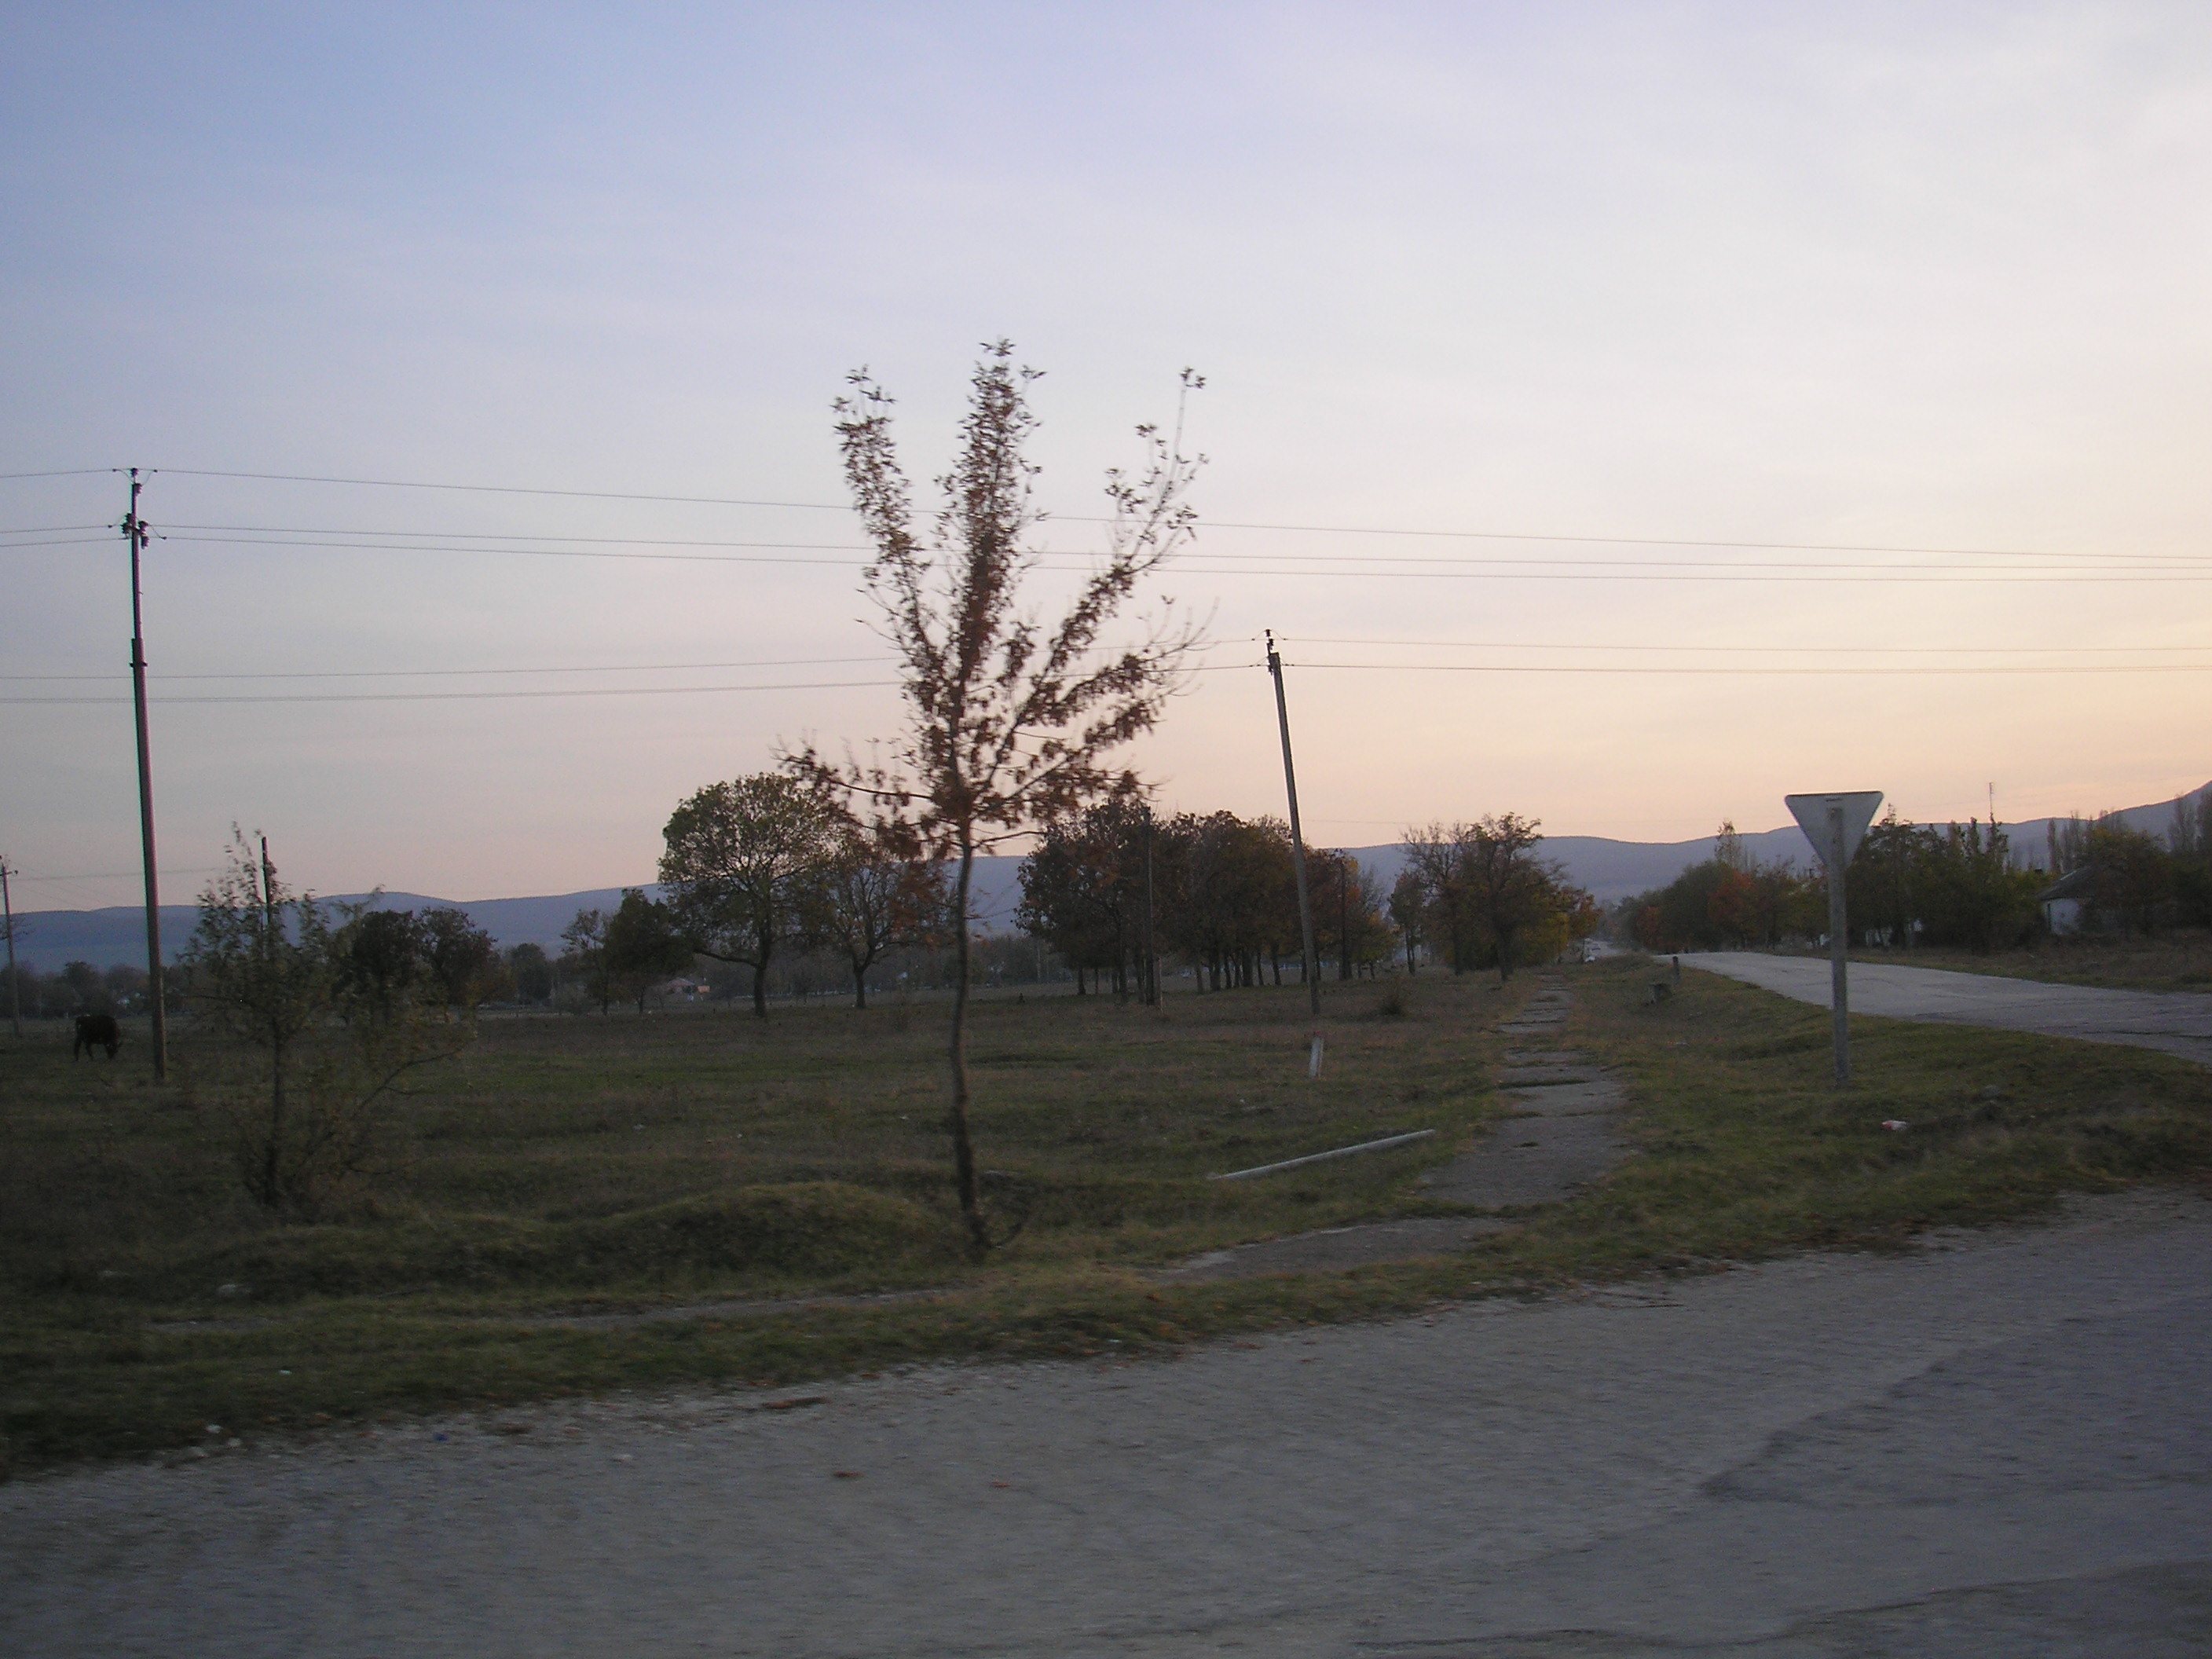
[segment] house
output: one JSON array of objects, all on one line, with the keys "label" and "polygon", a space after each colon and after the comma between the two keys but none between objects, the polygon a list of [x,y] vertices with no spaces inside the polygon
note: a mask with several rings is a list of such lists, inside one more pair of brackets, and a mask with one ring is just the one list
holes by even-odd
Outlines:
[{"label": "house", "polygon": [[2092,866],[2085,866],[2072,872],[2036,895],[2048,930],[2054,936],[2071,935],[2081,930],[2083,908],[2096,885],[2100,872]]}]

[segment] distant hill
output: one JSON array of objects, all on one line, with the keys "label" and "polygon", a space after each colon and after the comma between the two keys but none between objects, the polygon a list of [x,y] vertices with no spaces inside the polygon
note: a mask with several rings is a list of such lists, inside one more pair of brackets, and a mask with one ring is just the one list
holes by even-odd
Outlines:
[{"label": "distant hill", "polygon": [[[1546,837],[1540,851],[1565,866],[1571,878],[1607,905],[1669,882],[1686,867],[1713,856],[1714,837],[1656,844],[1572,836]],[[44,973],[77,959],[102,966],[144,959],[143,908],[119,907],[87,911],[57,910],[17,914],[18,959]],[[557,951],[562,933],[580,908],[615,908],[623,890],[610,888],[556,895],[459,902],[462,907],[505,948],[527,942]],[[974,880],[974,914],[991,931],[1012,931],[1019,899],[1018,857],[978,859]],[[1744,848],[1755,860],[1809,865],[1814,856],[1801,830],[1795,826],[1741,835]],[[196,906],[162,906],[161,926],[166,956],[173,959],[183,949],[197,921]],[[1389,844],[1348,849],[1389,888],[1405,866],[1402,848]],[[2161,802],[2112,814],[2130,827],[2162,838],[2172,823],[2172,802]],[[2032,863],[2044,855],[2042,819],[2011,825],[2016,854]],[[414,910],[456,902],[418,894],[386,892],[380,901],[386,908]],[[2210,782],[2185,799],[2201,799],[2212,792]],[[337,896],[356,903],[367,895]]]}]

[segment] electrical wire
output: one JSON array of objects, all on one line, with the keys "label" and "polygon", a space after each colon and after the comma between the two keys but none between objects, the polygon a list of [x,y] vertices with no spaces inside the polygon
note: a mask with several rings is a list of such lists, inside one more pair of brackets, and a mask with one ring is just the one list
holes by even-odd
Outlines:
[{"label": "electrical wire", "polygon": [[1432,672],[1494,674],[1577,674],[1599,675],[1765,677],[1835,676],[1861,677],[2078,675],[2212,672],[2212,662],[2192,664],[1987,665],[1950,666],[1937,665],[1891,667],[1848,664],[1816,667],[1762,666],[1747,667],[1686,665],[1287,662],[1285,668],[1395,672]]},{"label": "electrical wire", "polygon": [[575,499],[630,501],[675,504],[726,506],[851,512],[850,504],[808,502],[493,485],[195,469],[163,468],[169,476],[333,484],[349,486],[527,495]]},{"label": "electrical wire", "polygon": [[[1440,529],[1212,520],[1202,521],[1204,527],[1303,534],[1363,535],[1572,544],[1727,549],[1746,550],[1897,554],[1942,556],[2050,557],[2100,556],[2035,550],[1980,547],[1946,547],[1897,544],[1812,543],[1725,538],[1609,536],[1516,531]],[[239,471],[170,468],[155,470],[173,476],[548,497],[817,511],[853,512],[849,503],[802,501],[368,478],[325,475],[292,475]],[[1111,515],[1049,514],[1068,522],[1111,523]],[[9,475],[14,477],[68,476],[56,473]],[[81,469],[85,472],[120,469]]]},{"label": "electrical wire", "polygon": [[[345,536],[373,546],[386,541],[411,544],[445,541],[556,542],[605,545],[660,546],[873,552],[866,544],[800,544],[645,537],[574,536],[547,532],[503,532],[351,529],[347,527],[214,525],[170,523],[163,532],[217,532],[260,538]],[[1437,558],[1407,555],[1209,551],[1198,556],[1221,559],[1370,560],[1385,562],[1478,562],[1488,564],[1553,564],[1575,562],[1605,565],[1696,564],[1726,568],[1741,567],[1742,561],[1636,561],[1612,558],[1578,561],[1450,555]],[[1994,552],[1984,550],[1953,550],[1946,556],[2001,556],[2115,562],[2137,566],[2153,561],[2154,568],[2212,565],[2212,556],[2178,553],[2118,554]],[[1651,545],[1754,548],[1767,544],[1655,541]],[[1892,565],[1811,566],[1792,562],[1789,568],[1917,568]],[[1627,544],[1626,538],[1541,538],[1565,543],[1589,540]],[[1914,550],[1807,550],[1905,552]],[[109,526],[53,527],[62,529],[117,528]],[[1201,520],[1198,529],[1228,527]],[[334,545],[318,542],[301,545]]]},{"label": "electrical wire", "polygon": [[[149,675],[152,681],[351,678],[721,671],[793,665],[825,665],[884,662],[879,656],[722,662],[445,669],[336,671],[255,671]],[[0,682],[110,681],[125,678],[112,674],[3,674]]]},{"label": "electrical wire", "polygon": [[[1811,572],[1837,570],[1887,575],[1899,572],[1963,574],[1954,566],[1662,559],[1635,561],[1620,558],[1528,558],[1469,555],[1422,556],[1344,553],[1227,552],[1210,550],[1179,563],[1177,568],[1204,568],[1191,560],[1219,563],[1289,562],[1301,564],[1468,566],[1493,568],[1536,567],[1540,573],[1565,567],[1635,572],[1650,569]],[[368,551],[508,554],[529,556],[580,556],[681,559],[702,556],[654,553],[611,554],[591,549],[504,546],[472,548],[435,544],[428,536],[416,541],[304,540],[256,532],[252,536],[191,534],[193,527],[179,526],[156,532],[164,539],[249,547],[289,547]],[[738,548],[872,553],[866,545],[485,535],[466,538],[487,541],[573,541],[648,547]],[[2200,568],[2212,575],[2212,560],[2160,555],[2120,566],[2123,570],[2159,573]],[[2101,568],[2058,565],[2032,567],[2029,574],[2106,575]],[[1042,559],[1082,559],[1092,556],[1077,549],[1036,549]],[[812,563],[843,568],[869,560],[745,560],[732,562]],[[359,532],[396,537],[411,532]]]},{"label": "electrical wire", "polygon": [[[2039,568],[2025,570],[1962,569],[1942,566],[1829,566],[1709,561],[1551,561],[1451,557],[1418,562],[1480,568],[1411,569],[1388,568],[1417,562],[1410,557],[1336,554],[1224,554],[1210,552],[1176,562],[1179,574],[1235,576],[1577,581],[1842,583],[2023,585],[2212,581],[2212,561],[2203,570],[2141,563],[2116,569]],[[762,554],[615,551],[597,548],[465,547],[436,544],[238,538],[156,532],[160,540],[243,548],[283,548],[380,553],[469,554],[617,561],[772,564],[835,569],[866,568],[871,558],[842,560]],[[1096,556],[1067,550],[1042,550],[1038,556],[1048,571],[1082,568]],[[0,544],[0,549],[82,544],[57,542]],[[1311,562],[1285,567],[1284,559]]]},{"label": "electrical wire", "polygon": [[[896,687],[896,680],[658,687],[580,687],[487,691],[193,695],[149,699],[161,706],[250,703],[319,703],[513,700],[567,697],[655,696],[664,695],[764,692],[809,690]],[[0,706],[43,705],[109,706],[130,703],[130,697],[76,696],[0,696]]]},{"label": "electrical wire", "polygon": [[1922,647],[1765,646],[1577,642],[1480,641],[1278,635],[1280,643],[1469,649],[1548,649],[1595,651],[1808,654],[2079,653],[2150,651],[2212,651],[2212,645],[2005,647],[1953,646]]}]

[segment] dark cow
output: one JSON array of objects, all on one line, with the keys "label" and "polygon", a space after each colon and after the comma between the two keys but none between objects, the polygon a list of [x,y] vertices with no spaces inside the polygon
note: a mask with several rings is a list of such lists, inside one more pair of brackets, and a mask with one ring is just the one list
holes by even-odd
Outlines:
[{"label": "dark cow", "polygon": [[97,1047],[105,1047],[111,1060],[117,1055],[121,1035],[115,1016],[105,1013],[87,1013],[76,1016],[72,1059],[88,1054]]}]

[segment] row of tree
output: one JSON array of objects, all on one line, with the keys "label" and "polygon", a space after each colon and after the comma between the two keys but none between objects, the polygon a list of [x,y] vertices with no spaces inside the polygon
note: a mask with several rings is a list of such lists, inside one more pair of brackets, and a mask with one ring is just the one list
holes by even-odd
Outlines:
[{"label": "row of tree", "polygon": [[[1294,857],[1288,825],[1271,816],[1246,820],[1225,811],[1157,820],[1135,791],[1125,791],[1046,830],[1022,869],[1021,926],[1049,943],[1071,965],[1109,975],[1115,990],[1150,983],[1160,951],[1184,957],[1210,988],[1253,984],[1267,975],[1282,983],[1284,959],[1303,957]],[[1536,823],[1507,815],[1406,832],[1407,866],[1387,896],[1377,877],[1345,851],[1303,848],[1318,957],[1344,979],[1374,971],[1401,947],[1410,970],[1427,946],[1461,972],[1550,959],[1602,919],[1595,902],[1535,852],[1541,839]]]},{"label": "row of tree", "polygon": [[[2044,925],[2037,896],[2051,883],[2048,872],[2017,867],[2007,830],[1974,820],[1939,825],[1917,824],[1900,817],[1893,808],[1864,836],[1846,872],[1845,902],[1853,944],[1903,946],[1917,944],[1986,951],[2024,944]],[[1732,823],[1723,823],[1712,858],[1686,868],[1672,883],[1626,901],[1616,912],[1628,937],[1648,951],[1776,947],[1789,939],[1821,939],[1828,927],[1828,874],[1818,862],[1759,861],[1748,855]]]},{"label": "row of tree", "polygon": [[2082,908],[2081,922],[2089,928],[2113,927],[2150,933],[2171,922],[2212,927],[2212,789],[2175,800],[2172,821],[2163,839],[2134,829],[2112,814],[2086,823],[2079,815],[2046,824],[2049,866],[2055,875],[2082,877],[2069,885]]},{"label": "row of tree", "polygon": [[[2020,868],[2008,830],[1978,822],[1919,825],[1899,817],[1893,807],[1864,836],[1846,872],[1846,908],[1854,944],[1923,945],[1986,951],[2020,945],[2038,936],[2047,924],[2038,897],[2068,876],[2067,894],[2081,903],[2082,927],[2151,933],[2171,922],[2212,927],[2212,797],[2177,800],[2174,823],[2163,841],[2117,818],[2051,820],[2045,827],[2045,867]],[[1822,866],[1752,860],[1731,823],[1722,823],[1713,858],[1686,868],[1672,883],[1626,901],[1616,912],[1623,933],[1645,949],[1663,951],[1776,946],[1787,939],[1819,939],[1827,929],[1828,878]]]}]

